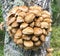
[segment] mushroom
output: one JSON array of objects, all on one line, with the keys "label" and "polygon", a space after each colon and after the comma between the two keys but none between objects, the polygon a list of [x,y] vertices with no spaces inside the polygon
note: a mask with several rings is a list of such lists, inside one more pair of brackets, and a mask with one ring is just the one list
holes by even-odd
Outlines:
[{"label": "mushroom", "polygon": [[35,17],[35,15],[31,13],[29,14],[25,17],[25,22],[27,23],[31,23]]},{"label": "mushroom", "polygon": [[40,28],[35,27],[34,30],[34,35],[39,36],[42,34],[42,29]]},{"label": "mushroom", "polygon": [[14,36],[15,39],[20,39],[22,37],[18,36]]},{"label": "mushroom", "polygon": [[19,6],[19,9],[23,11],[24,12],[28,12],[28,7],[26,6]]},{"label": "mushroom", "polygon": [[17,42],[17,44],[23,44],[23,40],[22,39],[18,39]]},{"label": "mushroom", "polygon": [[43,34],[40,36],[40,40],[43,42],[45,42],[45,36]]},{"label": "mushroom", "polygon": [[39,38],[35,36],[33,36],[32,39],[32,41],[36,41],[35,42],[39,40]]},{"label": "mushroom", "polygon": [[25,34],[29,35],[34,33],[34,32],[33,28],[29,27],[26,28],[22,30],[22,33]]},{"label": "mushroom", "polygon": [[37,15],[41,15],[40,11],[36,9],[34,10],[29,10],[29,13],[33,13],[34,14],[37,16]]},{"label": "mushroom", "polygon": [[18,27],[19,25],[16,21],[12,23],[11,26],[12,27]]},{"label": "mushroom", "polygon": [[34,27],[35,23],[36,22],[33,22],[29,25],[32,27]]},{"label": "mushroom", "polygon": [[40,46],[41,45],[41,41],[37,41],[36,43],[35,41],[35,46]]},{"label": "mushroom", "polygon": [[15,35],[15,36],[20,37],[22,36],[22,31],[19,29],[18,29]]},{"label": "mushroom", "polygon": [[24,19],[20,16],[18,16],[16,22],[20,23],[24,22]]},{"label": "mushroom", "polygon": [[15,17],[11,17],[13,18],[9,18],[11,19],[9,20],[7,25],[9,25],[15,21],[17,19]]},{"label": "mushroom", "polygon": [[50,53],[53,51],[53,48],[47,48],[47,52]]},{"label": "mushroom", "polygon": [[27,23],[23,23],[20,25],[20,29],[23,29],[27,27],[29,25]]},{"label": "mushroom", "polygon": [[42,29],[42,33],[45,35],[47,35],[47,31],[44,29]]},{"label": "mushroom", "polygon": [[40,15],[44,18],[50,18],[50,15],[46,14],[45,14]]},{"label": "mushroom", "polygon": [[17,14],[15,14],[22,17],[23,19],[26,15],[26,13],[25,12],[21,12]]},{"label": "mushroom", "polygon": [[16,44],[18,39],[15,38],[13,40]]},{"label": "mushroom", "polygon": [[44,18],[44,22],[46,22],[51,23],[52,21],[52,19],[50,19],[46,18],[45,20]]},{"label": "mushroom", "polygon": [[33,46],[33,42],[31,41],[24,41],[24,46],[28,48],[34,47]]},{"label": "mushroom", "polygon": [[46,14],[50,16],[51,15],[48,11],[44,10],[42,13],[42,14]]},{"label": "mushroom", "polygon": [[47,28],[45,29],[50,28],[48,26],[50,25],[46,22],[41,22],[41,28]]},{"label": "mushroom", "polygon": [[24,35],[22,35],[22,39],[26,40],[30,40],[30,36]]},{"label": "mushroom", "polygon": [[16,28],[12,28],[11,31],[14,35],[15,34],[17,30]]},{"label": "mushroom", "polygon": [[36,20],[42,22],[44,20],[42,19],[44,18],[40,17]]},{"label": "mushroom", "polygon": [[42,11],[42,8],[39,6],[35,6],[37,5],[33,6],[30,6],[29,9],[33,10],[37,9],[36,10]]},{"label": "mushroom", "polygon": [[40,27],[41,26],[41,22],[37,20],[36,19],[35,25],[36,27]]}]

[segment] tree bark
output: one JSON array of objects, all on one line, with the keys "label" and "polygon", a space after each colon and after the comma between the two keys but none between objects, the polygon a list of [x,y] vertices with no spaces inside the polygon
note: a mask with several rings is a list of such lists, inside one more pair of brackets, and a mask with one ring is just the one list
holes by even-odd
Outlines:
[{"label": "tree bark", "polygon": [[[5,40],[4,44],[5,42],[4,47],[4,56],[46,56],[46,52],[47,54],[46,49],[50,47],[50,39],[51,37],[50,38],[51,33],[50,32],[46,38],[46,39],[45,43],[39,48],[40,49],[36,51],[28,50],[27,51],[17,46],[9,36],[10,35],[6,32],[5,36]],[[50,8],[51,4],[50,6],[50,0],[1,0],[2,5],[2,9],[3,13],[4,22],[6,22],[6,17],[9,10],[14,6],[18,6],[25,5],[29,6],[34,5],[38,5],[43,7],[41,8],[48,10],[51,14],[51,6]],[[5,25],[5,29],[6,31],[6,26]]]}]

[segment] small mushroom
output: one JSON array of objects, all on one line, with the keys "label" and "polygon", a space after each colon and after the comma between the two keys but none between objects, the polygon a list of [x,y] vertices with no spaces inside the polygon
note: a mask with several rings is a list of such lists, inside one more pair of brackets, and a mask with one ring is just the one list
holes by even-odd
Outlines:
[{"label": "small mushroom", "polygon": [[27,23],[23,23],[20,25],[20,29],[23,29],[27,27],[29,25]]},{"label": "small mushroom", "polygon": [[41,26],[41,22],[40,21],[36,21],[35,24],[36,27],[40,27]]},{"label": "small mushroom", "polygon": [[45,36],[43,34],[40,36],[40,40],[43,42],[45,42]]},{"label": "small mushroom", "polygon": [[30,6],[29,9],[33,10],[37,9],[36,10],[42,11],[42,8],[39,6],[35,6],[37,5],[33,6]]},{"label": "small mushroom", "polygon": [[35,10],[29,10],[29,13],[32,13],[36,15],[39,13],[39,10],[33,9]]},{"label": "small mushroom", "polygon": [[11,27],[18,27],[19,25],[16,21],[12,23]]},{"label": "small mushroom", "polygon": [[18,39],[15,38],[13,40],[16,44]]},{"label": "small mushroom", "polygon": [[32,41],[38,41],[40,39],[38,37],[34,36],[32,37]]},{"label": "small mushroom", "polygon": [[29,25],[32,27],[34,27],[35,23],[36,22],[33,22]]},{"label": "small mushroom", "polygon": [[45,35],[47,35],[47,31],[44,29],[42,29],[42,33]]},{"label": "small mushroom", "polygon": [[47,28],[45,29],[50,28],[48,26],[50,25],[46,22],[41,22],[41,28]]},{"label": "small mushroom", "polygon": [[35,27],[34,30],[34,35],[39,36],[42,34],[42,29],[40,28]]},{"label": "small mushroom", "polygon": [[33,42],[31,41],[24,41],[24,46],[28,48],[34,47],[33,46]]},{"label": "small mushroom", "polygon": [[31,13],[29,14],[25,17],[26,24],[27,23],[31,23],[35,17],[35,15]]},{"label": "small mushroom", "polygon": [[53,51],[53,48],[47,48],[47,52],[50,53]]},{"label": "small mushroom", "polygon": [[26,13],[25,12],[21,12],[17,14],[15,14],[22,17],[23,19],[26,15]]},{"label": "small mushroom", "polygon": [[22,35],[22,39],[26,40],[30,40],[30,37],[26,35]]},{"label": "small mushroom", "polygon": [[47,18],[43,20],[46,22],[51,23],[52,21],[52,19],[49,19]]},{"label": "small mushroom", "polygon": [[24,12],[28,12],[28,7],[26,6],[19,6],[19,9],[23,11]]},{"label": "small mushroom", "polygon": [[17,30],[16,28],[12,28],[11,31],[14,35],[15,34]]},{"label": "small mushroom", "polygon": [[20,37],[22,36],[22,31],[19,29],[18,29],[15,35],[15,36]]},{"label": "small mushroom", "polygon": [[31,34],[35,33],[34,32],[33,28],[29,27],[28,27],[22,30],[23,35],[24,34],[28,34],[27,35]]},{"label": "small mushroom", "polygon": [[23,44],[23,40],[22,39],[18,39],[17,42],[17,44]]},{"label": "small mushroom", "polygon": [[18,16],[16,22],[20,23],[24,22],[24,19],[22,17]]},{"label": "small mushroom", "polygon": [[15,21],[17,19],[15,17],[11,17],[13,18],[9,18],[11,19],[9,20],[7,25],[9,25]]},{"label": "small mushroom", "polygon": [[42,16],[41,18],[40,16],[37,21],[38,21],[42,22],[43,20]]},{"label": "small mushroom", "polygon": [[51,15],[48,11],[44,10],[42,13],[42,14],[46,14],[50,16]]},{"label": "small mushroom", "polygon": [[18,36],[14,36],[15,39],[20,39],[22,37]]},{"label": "small mushroom", "polygon": [[35,41],[35,46],[40,46],[41,45],[41,41],[37,41],[36,43]]},{"label": "small mushroom", "polygon": [[44,18],[50,18],[50,15],[46,14],[45,14],[40,15]]}]

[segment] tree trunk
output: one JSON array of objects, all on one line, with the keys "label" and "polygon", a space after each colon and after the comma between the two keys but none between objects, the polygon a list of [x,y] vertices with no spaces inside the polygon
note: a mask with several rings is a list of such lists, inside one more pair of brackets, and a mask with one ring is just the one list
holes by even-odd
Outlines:
[{"label": "tree trunk", "polygon": [[[5,42],[4,49],[4,56],[46,56],[46,52],[47,54],[46,49],[50,47],[50,39],[51,37],[50,38],[51,33],[49,33],[49,34],[46,38],[46,40],[44,44],[39,48],[40,49],[36,51],[28,50],[27,51],[23,49],[18,47],[9,36],[7,32],[6,32],[5,36],[5,40],[4,44]],[[3,16],[5,23],[6,21],[6,17],[9,10],[14,6],[18,6],[25,5],[29,6],[34,5],[38,5],[43,7],[41,8],[48,10],[50,12],[51,12],[50,1],[51,0],[1,0],[2,6]],[[6,28],[6,27],[5,26],[5,28]]]}]

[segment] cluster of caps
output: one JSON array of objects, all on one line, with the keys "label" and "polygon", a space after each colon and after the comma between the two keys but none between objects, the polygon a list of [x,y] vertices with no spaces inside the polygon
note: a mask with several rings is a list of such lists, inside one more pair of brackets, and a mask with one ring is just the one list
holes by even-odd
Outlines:
[{"label": "cluster of caps", "polygon": [[23,6],[15,6],[17,7],[13,7],[9,12],[7,18],[7,23],[6,21],[7,29],[6,30],[8,31],[10,36],[17,45],[19,45],[19,46],[24,48],[25,49],[33,49],[31,50],[38,49],[45,41],[46,36],[50,33],[48,32],[51,32],[52,31],[51,26],[51,24],[52,22],[50,13],[48,11],[44,10],[39,6],[29,6],[31,7]]}]

